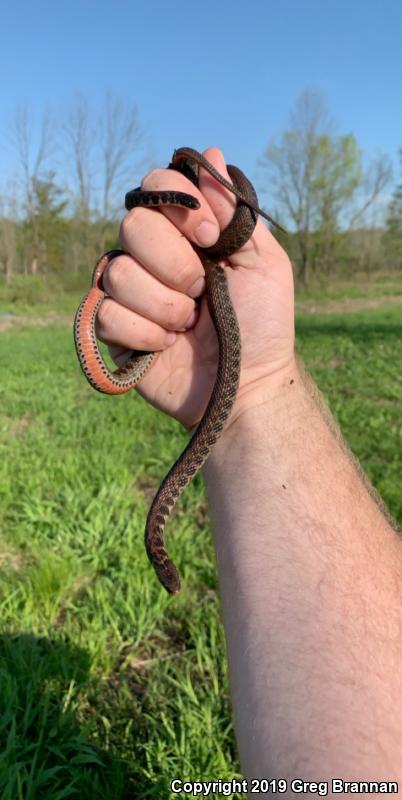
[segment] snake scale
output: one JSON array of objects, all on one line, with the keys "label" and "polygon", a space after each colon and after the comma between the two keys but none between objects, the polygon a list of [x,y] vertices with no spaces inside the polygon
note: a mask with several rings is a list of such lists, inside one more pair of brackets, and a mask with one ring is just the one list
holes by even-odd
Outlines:
[{"label": "snake scale", "polygon": [[[169,593],[174,594],[180,590],[180,577],[177,569],[168,556],[164,541],[164,527],[174,505],[187,485],[204,464],[221,433],[233,407],[239,385],[241,358],[240,330],[230,297],[225,269],[216,262],[227,258],[243,246],[252,236],[259,214],[283,231],[283,228],[259,208],[257,196],[253,186],[239,168],[227,164],[227,170],[232,182],[227,181],[200,153],[191,148],[184,147],[175,151],[168,168],[181,172],[197,187],[200,166],[237,197],[237,205],[231,222],[222,232],[216,244],[208,248],[195,248],[205,268],[206,294],[208,306],[218,338],[219,354],[215,383],[207,408],[190,441],[162,482],[151,505],[146,522],[145,543],[147,553],[161,583]],[[120,250],[113,250],[104,254],[97,262],[92,277],[92,286],[77,310],[74,325],[74,337],[77,354],[83,372],[92,387],[103,393],[120,394],[134,388],[153,364],[158,353],[134,351],[123,366],[112,373],[103,360],[96,340],[95,327],[96,314],[105,295],[102,283],[103,272],[112,259],[124,253]],[[126,193],[125,204],[127,210],[140,206],[156,208],[169,205],[192,209],[200,208],[198,200],[190,194],[173,191],[143,191],[139,188]]]}]

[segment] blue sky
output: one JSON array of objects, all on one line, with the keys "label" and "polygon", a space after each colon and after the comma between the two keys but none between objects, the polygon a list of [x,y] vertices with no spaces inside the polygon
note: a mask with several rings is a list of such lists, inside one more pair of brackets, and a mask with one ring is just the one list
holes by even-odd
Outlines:
[{"label": "blue sky", "polygon": [[0,182],[15,169],[15,157],[6,145],[6,132],[17,104],[27,102],[37,118],[48,104],[60,118],[78,91],[89,97],[95,105],[101,102],[106,90],[138,105],[149,157],[154,163],[166,164],[174,148],[185,144],[201,150],[211,144],[221,146],[229,162],[237,164],[255,180],[257,164],[270,138],[285,128],[291,108],[300,92],[309,87],[324,94],[340,134],[353,132],[368,157],[381,150],[389,154],[397,165],[397,152],[402,143],[402,3],[398,0],[257,0],[231,0],[177,1],[101,0],[0,0],[2,39],[0,51],[1,96],[0,113]]}]

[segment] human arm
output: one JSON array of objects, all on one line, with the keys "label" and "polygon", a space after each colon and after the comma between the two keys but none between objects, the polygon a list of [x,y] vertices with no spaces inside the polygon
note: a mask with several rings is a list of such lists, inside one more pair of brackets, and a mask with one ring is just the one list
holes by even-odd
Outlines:
[{"label": "human arm", "polygon": [[232,698],[242,768],[247,776],[324,781],[336,776],[348,780],[402,780],[402,641],[401,637],[402,595],[401,544],[341,440],[313,385],[296,363],[269,382],[263,403],[251,406],[236,420],[216,447],[206,467],[205,474],[216,545],[219,580],[228,650]]},{"label": "human arm", "polygon": [[[292,777],[293,769],[330,774],[336,765],[345,778],[345,753],[366,779],[366,768],[377,768],[382,754],[384,771],[393,769],[399,732],[396,708],[400,687],[400,647],[399,542],[364,485],[356,469],[300,377],[293,354],[293,300],[290,261],[261,222],[250,242],[230,260],[229,285],[242,335],[242,371],[240,389],[230,424],[214,451],[205,472],[214,524],[238,743],[244,771],[249,775]],[[122,228],[122,246],[131,254],[111,265],[104,283],[112,298],[102,305],[99,330],[104,340],[126,347],[162,349],[158,361],[141,382],[140,391],[149,400],[190,427],[199,421],[211,392],[216,366],[216,339],[205,304],[185,333],[185,322],[194,309],[190,286],[201,276],[202,266],[186,238],[194,242],[201,213],[215,226],[215,237],[230,217],[232,198],[205,176],[201,180],[202,211],[191,213],[169,209],[165,214],[139,208],[127,216]],[[143,188],[185,188],[183,176],[161,170],[147,177]],[[221,171],[225,168],[217,151],[206,153]],[[176,341],[168,347],[162,340],[168,330],[176,331]],[[386,743],[374,738],[374,714]],[[368,635],[370,651],[361,646]]]}]

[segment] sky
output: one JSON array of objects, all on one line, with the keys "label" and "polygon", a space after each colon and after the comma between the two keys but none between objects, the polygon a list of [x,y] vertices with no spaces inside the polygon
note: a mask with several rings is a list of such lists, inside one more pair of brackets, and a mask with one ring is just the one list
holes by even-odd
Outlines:
[{"label": "sky", "polygon": [[[33,120],[39,121],[44,108],[49,106],[60,120],[78,93],[86,96],[95,107],[102,104],[106,91],[120,97],[127,104],[137,103],[148,163],[166,165],[174,149],[184,145],[201,150],[211,145],[221,147],[228,162],[239,165],[253,181],[258,174],[258,163],[269,141],[285,129],[297,97],[306,89],[318,91],[325,97],[338,134],[354,133],[367,159],[383,151],[392,157],[398,178],[397,154],[402,142],[402,3],[398,0],[244,0],[176,0],[34,0],[0,0],[1,47],[0,52],[1,99],[0,108],[0,186],[16,169],[16,160],[7,136],[16,107],[27,102]],[[129,187],[138,182],[140,175],[128,180]]]}]

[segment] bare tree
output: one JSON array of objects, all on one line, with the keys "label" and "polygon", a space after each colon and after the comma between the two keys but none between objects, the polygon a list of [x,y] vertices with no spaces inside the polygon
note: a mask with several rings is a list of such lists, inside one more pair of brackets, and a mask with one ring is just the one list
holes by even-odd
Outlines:
[{"label": "bare tree", "polygon": [[0,198],[0,262],[6,283],[10,283],[15,273],[17,264],[17,203],[15,187],[11,183],[6,187],[5,196]]},{"label": "bare tree", "polygon": [[93,184],[94,166],[93,162],[96,139],[96,126],[93,120],[93,114],[89,107],[88,101],[82,95],[78,95],[71,109],[63,129],[64,136],[67,143],[67,156],[71,160],[74,179],[73,183],[72,192],[74,199],[74,204],[79,213],[87,215],[91,206]]},{"label": "bare tree", "polygon": [[105,99],[105,106],[100,118],[99,127],[101,142],[101,150],[103,182],[102,192],[101,215],[104,225],[116,216],[116,212],[121,208],[124,194],[130,184],[130,175],[134,170],[136,162],[138,163],[138,150],[142,140],[142,135],[140,127],[138,109],[135,104],[127,106],[123,101],[108,94]]},{"label": "bare tree", "polygon": [[[384,238],[384,243],[388,257],[392,260],[392,264],[400,270],[402,266],[402,181],[395,186],[391,201],[388,206],[387,212],[386,227]],[[402,169],[402,148],[400,148],[399,153],[400,166]]]},{"label": "bare tree", "polygon": [[33,144],[34,137],[33,124],[26,104],[17,109],[11,128],[10,138],[11,144],[17,155],[22,186],[23,204],[26,220],[30,228],[30,243],[26,242],[25,262],[29,272],[35,274],[38,270],[42,245],[40,238],[40,233],[35,212],[35,186],[43,175],[47,161],[54,151],[55,147],[55,127],[49,111],[45,111],[41,121],[37,143]]},{"label": "bare tree", "polygon": [[67,160],[71,165],[67,181],[69,185],[70,203],[72,210],[72,216],[70,228],[69,257],[69,265],[76,274],[82,265],[92,268],[97,249],[96,234],[91,216],[92,206],[95,201],[94,194],[94,184],[97,135],[97,129],[95,116],[86,98],[77,94],[62,130],[66,147]]},{"label": "bare tree", "polygon": [[142,142],[137,105],[129,105],[108,93],[105,98],[103,107],[99,112],[95,112],[84,97],[78,95],[64,127],[65,138],[73,166],[73,194],[76,220],[74,235],[78,237],[73,248],[75,268],[84,259],[87,263],[93,261],[94,249],[100,252],[105,248],[105,243],[107,228],[121,210],[124,194],[131,185],[130,175],[138,164],[139,148]]}]

